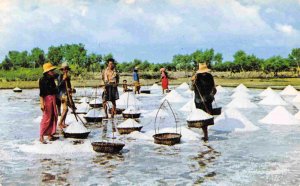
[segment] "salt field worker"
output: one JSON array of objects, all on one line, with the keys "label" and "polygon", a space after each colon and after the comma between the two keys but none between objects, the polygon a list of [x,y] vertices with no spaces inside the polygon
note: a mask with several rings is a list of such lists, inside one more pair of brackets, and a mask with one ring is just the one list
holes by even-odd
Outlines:
[{"label": "salt field worker", "polygon": [[[195,75],[192,78],[193,83],[194,87],[195,96],[194,100],[196,108],[201,109],[209,114],[212,114],[212,103],[214,99],[214,95],[215,95],[217,90],[216,90],[213,76],[209,73],[210,71],[205,63],[199,63],[199,68]],[[203,126],[202,128],[204,135],[203,140],[206,141],[208,140],[208,131],[207,126]]]},{"label": "salt field worker", "polygon": [[135,67],[133,73],[134,88],[134,93],[136,94],[140,94],[140,84],[138,71],[138,67]]},{"label": "salt field worker", "polygon": [[123,92],[127,92],[128,89],[127,80],[123,80],[123,86],[122,84],[123,90]]},{"label": "salt field worker", "polygon": [[161,79],[162,91],[163,95],[166,89],[167,92],[168,88],[168,83],[169,85],[168,78],[168,73],[167,73],[165,68],[161,68],[160,70],[161,74]]},{"label": "salt field worker", "polygon": [[49,140],[52,141],[58,138],[54,137],[55,131],[56,133],[56,128],[58,116],[57,112],[56,103],[57,88],[55,82],[56,73],[53,71],[57,68],[50,63],[45,63],[43,66],[43,77],[39,79],[40,99],[40,106],[43,113],[42,119],[40,125],[40,137],[39,141],[44,144],[46,144],[46,142],[44,138],[44,136],[48,136]]},{"label": "salt field worker", "polygon": [[103,77],[104,84],[105,86],[102,96],[103,103],[103,107],[105,112],[105,117],[108,118],[107,109],[107,102],[111,100],[112,104],[111,117],[113,118],[116,113],[116,100],[119,99],[118,89],[117,88],[119,81],[119,76],[115,68],[115,61],[113,58],[109,58],[107,61],[107,67],[104,72]]},{"label": "salt field worker", "polygon": [[74,104],[71,104],[70,100],[68,99],[68,95],[66,94],[72,95],[71,83],[71,79],[69,73],[70,69],[71,70],[67,62],[62,63],[62,64],[60,69],[62,73],[58,76],[58,93],[63,109],[59,123],[59,127],[62,129],[67,127],[67,125],[65,123],[68,111],[68,106],[70,106],[74,108],[72,109],[76,109]]}]

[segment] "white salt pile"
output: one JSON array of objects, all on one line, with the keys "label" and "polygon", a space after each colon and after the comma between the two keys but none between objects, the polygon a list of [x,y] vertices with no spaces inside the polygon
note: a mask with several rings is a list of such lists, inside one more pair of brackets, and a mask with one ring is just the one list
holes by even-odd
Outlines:
[{"label": "white salt pile", "polygon": [[258,103],[261,105],[288,105],[288,103],[282,99],[280,95],[275,92],[271,93],[271,91],[268,96],[267,96],[262,100]]},{"label": "white salt pile", "polygon": [[256,126],[243,115],[237,110],[235,109],[230,109],[226,110],[219,116],[215,119],[215,123],[214,125],[210,127],[210,130],[220,131],[227,132],[242,132],[255,131],[259,129],[257,126]]},{"label": "white salt pile", "polygon": [[90,100],[89,103],[92,104],[102,104],[102,99],[100,98],[95,98],[97,99]]},{"label": "white salt pile", "polygon": [[254,97],[252,96],[247,92],[241,91],[236,91],[238,92],[234,92],[231,96],[233,98],[241,97],[246,98],[250,98]]},{"label": "white salt pile", "polygon": [[87,113],[89,110],[89,104],[88,104],[85,102],[82,103],[77,106],[76,113]]},{"label": "white salt pile", "polygon": [[194,99],[191,99],[191,100],[187,102],[184,106],[179,109],[181,111],[188,112],[192,112],[193,109],[196,109],[195,102],[194,104]]},{"label": "white salt pile", "polygon": [[14,91],[21,91],[23,90],[18,87],[17,87],[12,90]]},{"label": "white salt pile", "polygon": [[179,89],[184,90],[189,89],[189,85],[185,82],[183,83],[179,86],[175,89]]},{"label": "white salt pile", "polygon": [[244,92],[248,92],[250,90],[243,84],[238,85],[235,89],[234,87],[233,92],[244,91]]},{"label": "white salt pile", "polygon": [[183,93],[188,94],[194,94],[194,91],[190,90],[192,89],[188,89]]},{"label": "white salt pile", "polygon": [[71,124],[69,123],[77,122],[78,119],[78,123],[79,122],[87,123],[85,119],[82,114],[76,114],[77,120],[76,119],[74,114],[68,114],[66,118],[66,124]]},{"label": "white salt pile", "polygon": [[219,84],[216,88],[218,93],[224,93],[229,92],[227,90],[220,85]]},{"label": "white salt pile", "polygon": [[92,109],[84,116],[87,117],[94,117],[92,118],[100,117],[98,118],[103,117],[105,116],[104,113],[100,112],[102,111],[98,109]]},{"label": "white salt pile", "polygon": [[275,93],[275,91],[270,87],[269,87],[263,91],[259,94],[259,96],[264,97],[265,97],[273,93]]},{"label": "white salt pile", "polygon": [[298,93],[298,92],[293,86],[289,85],[285,87],[283,91],[280,92],[280,95],[283,95],[286,96],[284,95],[288,96],[297,95]]},{"label": "white salt pile", "polygon": [[140,127],[143,125],[141,125],[133,119],[127,119],[127,120],[118,125],[117,128],[129,128],[136,127]]},{"label": "white salt pile", "polygon": [[213,116],[207,113],[200,109],[193,109],[191,113],[188,115],[187,120],[188,121],[196,121],[205,120],[213,118]]},{"label": "white salt pile", "polygon": [[161,99],[161,102],[165,101],[163,100],[168,100],[169,102],[178,103],[184,102],[187,100],[179,94],[176,90],[172,90],[171,92],[167,94],[164,98]]},{"label": "white salt pile", "polygon": [[284,125],[293,125],[300,124],[300,121],[296,119],[297,118],[290,113],[285,108],[281,106],[278,106],[274,108],[270,113],[266,115],[263,119],[259,120],[259,122],[267,124]]},{"label": "white salt pile", "polygon": [[137,114],[141,113],[139,109],[137,109],[134,107],[132,106],[130,106],[122,112],[125,114]]},{"label": "white salt pile", "polygon": [[84,97],[80,99],[79,102],[80,103],[89,103],[89,98],[88,97]]},{"label": "white salt pile", "polygon": [[230,103],[226,105],[226,107],[233,108],[257,108],[257,105],[253,103],[247,98],[241,97],[237,97],[239,98],[234,98]]},{"label": "white salt pile", "polygon": [[151,112],[145,115],[145,117],[156,117],[157,114],[157,117],[164,118],[168,117],[171,115],[164,109],[160,109],[158,113],[158,109],[156,109]]},{"label": "white salt pile", "polygon": [[99,89],[94,89],[96,90],[93,90],[91,97],[101,97],[103,92],[103,91]]},{"label": "white salt pile", "polygon": [[63,131],[66,133],[83,133],[90,132],[90,130],[89,130],[82,124],[78,122],[73,122]]},{"label": "white salt pile", "polygon": [[126,92],[123,94],[122,94],[116,102],[118,108],[121,107],[123,108],[129,106],[137,106],[141,105],[141,102],[136,98],[134,93]]},{"label": "white salt pile", "polygon": [[300,94],[298,93],[296,97],[291,101],[295,103],[300,103]]},{"label": "white salt pile", "polygon": [[154,84],[150,87],[150,90],[157,90],[162,88],[157,84],[156,83]]},{"label": "white salt pile", "polygon": [[296,119],[300,120],[300,109],[294,116]]}]

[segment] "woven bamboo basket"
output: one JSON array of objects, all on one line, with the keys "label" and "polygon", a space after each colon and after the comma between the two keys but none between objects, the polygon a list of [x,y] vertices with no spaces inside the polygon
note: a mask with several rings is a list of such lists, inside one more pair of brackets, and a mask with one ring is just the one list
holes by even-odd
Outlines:
[{"label": "woven bamboo basket", "polygon": [[123,117],[126,118],[130,118],[135,119],[140,117],[141,113],[136,113],[132,114],[128,113],[122,113]]},{"label": "woven bamboo basket", "polygon": [[64,132],[63,134],[65,138],[71,138],[82,139],[86,139],[88,136],[90,132],[80,133],[68,133]]},{"label": "woven bamboo basket", "polygon": [[22,89],[18,90],[13,90],[13,92],[17,93],[21,93],[22,91]]},{"label": "woven bamboo basket", "polygon": [[93,108],[100,108],[104,105],[101,103],[89,103],[89,105]]},{"label": "woven bamboo basket", "polygon": [[169,145],[174,145],[180,143],[180,140],[182,135],[177,133],[161,133],[153,135],[154,141],[154,143],[158,144]]},{"label": "woven bamboo basket", "polygon": [[88,117],[84,116],[85,120],[88,122],[101,122],[103,118],[104,117]]},{"label": "woven bamboo basket", "polygon": [[118,127],[117,127],[119,134],[130,134],[132,132],[137,131],[141,131],[142,127],[142,126],[138,127],[129,127],[131,128],[127,127],[126,128]]},{"label": "woven bamboo basket", "polygon": [[214,118],[210,118],[210,119],[203,120],[193,121],[187,121],[188,125],[188,127],[193,128],[202,128],[203,126],[214,125]]},{"label": "woven bamboo basket", "polygon": [[141,90],[140,93],[145,94],[151,94],[151,91],[149,90]]},{"label": "woven bamboo basket", "polygon": [[125,145],[126,144],[120,143],[103,142],[94,142],[92,143],[93,149],[93,150],[97,152],[108,153],[117,153],[121,151]]},{"label": "woven bamboo basket", "polygon": [[222,107],[215,107],[217,108],[213,108],[212,111],[212,115],[220,115],[222,111]]}]

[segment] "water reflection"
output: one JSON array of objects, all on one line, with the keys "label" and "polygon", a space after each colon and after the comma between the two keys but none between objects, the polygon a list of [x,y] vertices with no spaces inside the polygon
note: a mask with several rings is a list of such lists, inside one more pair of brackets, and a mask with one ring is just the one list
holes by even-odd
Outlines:
[{"label": "water reflection", "polygon": [[69,176],[70,159],[64,159],[61,161],[59,161],[51,159],[41,159],[40,161],[42,170],[41,171],[41,183],[46,184],[65,185],[70,185],[69,181],[67,180],[68,174]]}]

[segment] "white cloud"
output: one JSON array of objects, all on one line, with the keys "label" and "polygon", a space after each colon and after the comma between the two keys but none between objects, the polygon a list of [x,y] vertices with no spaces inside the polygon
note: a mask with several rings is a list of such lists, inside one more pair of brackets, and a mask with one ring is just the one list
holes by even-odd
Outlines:
[{"label": "white cloud", "polygon": [[276,24],[275,26],[276,30],[277,30],[285,34],[290,35],[295,34],[297,32],[293,27],[292,25],[284,24]]}]

